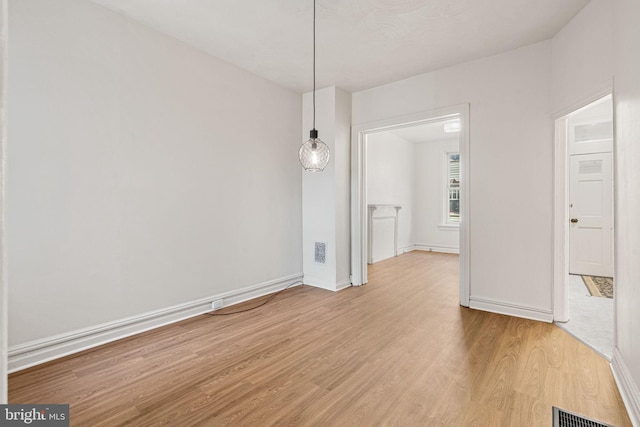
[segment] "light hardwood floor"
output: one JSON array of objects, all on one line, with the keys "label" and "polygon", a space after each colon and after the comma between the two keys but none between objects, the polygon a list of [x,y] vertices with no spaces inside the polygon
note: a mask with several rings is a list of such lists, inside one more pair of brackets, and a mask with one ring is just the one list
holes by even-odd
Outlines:
[{"label": "light hardwood floor", "polygon": [[137,426],[298,425],[337,426],[345,425],[442,426],[551,426],[552,404],[619,427],[631,425],[606,360],[553,325],[467,309],[458,306],[457,255],[413,252],[371,266],[369,284],[335,293],[306,286],[289,289],[260,309],[231,316],[215,317],[204,315],[10,375],[9,381],[10,403],[70,403],[72,426],[125,425]]}]

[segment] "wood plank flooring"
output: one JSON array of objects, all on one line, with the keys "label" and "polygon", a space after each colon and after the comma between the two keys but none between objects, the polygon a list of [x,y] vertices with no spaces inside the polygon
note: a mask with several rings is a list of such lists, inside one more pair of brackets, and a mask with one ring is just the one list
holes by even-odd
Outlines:
[{"label": "wood plank flooring", "polygon": [[[369,284],[333,293],[307,286],[289,289],[258,310],[230,316],[200,316],[10,375],[9,382],[10,403],[70,403],[72,426],[148,426],[161,425],[184,426],[344,426],[550,426],[552,404],[619,427],[631,425],[606,360],[553,325],[467,309],[458,305],[458,256],[446,254],[413,252],[371,265]],[[252,302],[227,309],[234,310],[256,304]]]}]

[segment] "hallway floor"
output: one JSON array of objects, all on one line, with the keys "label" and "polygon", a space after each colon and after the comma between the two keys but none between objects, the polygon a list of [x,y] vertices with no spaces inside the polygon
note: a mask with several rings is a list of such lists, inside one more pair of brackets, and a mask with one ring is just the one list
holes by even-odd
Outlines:
[{"label": "hallway floor", "polygon": [[583,342],[611,361],[613,349],[613,321],[614,299],[590,296],[589,292],[580,275],[570,275],[568,283],[569,289],[569,321],[565,323],[555,323],[560,327]]}]

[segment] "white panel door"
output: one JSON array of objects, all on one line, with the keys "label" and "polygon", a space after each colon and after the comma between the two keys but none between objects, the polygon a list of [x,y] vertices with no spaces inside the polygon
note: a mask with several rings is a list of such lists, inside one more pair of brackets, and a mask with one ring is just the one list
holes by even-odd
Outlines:
[{"label": "white panel door", "polygon": [[570,156],[570,207],[569,211],[570,223],[570,262],[569,269],[571,274],[591,275],[596,276],[613,277],[613,165],[612,152],[602,153],[574,155]]}]

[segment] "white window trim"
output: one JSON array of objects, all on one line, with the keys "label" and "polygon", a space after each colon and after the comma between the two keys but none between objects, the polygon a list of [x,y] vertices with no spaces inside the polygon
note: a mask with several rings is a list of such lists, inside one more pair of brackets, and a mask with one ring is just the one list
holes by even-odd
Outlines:
[{"label": "white window trim", "polygon": [[460,155],[460,151],[447,151],[443,152],[444,158],[444,165],[443,178],[444,176],[443,184],[443,208],[442,210],[443,214],[442,218],[443,218],[442,224],[438,225],[438,230],[443,231],[448,231],[459,230],[460,222],[449,222],[449,156],[452,154],[456,154]]}]

